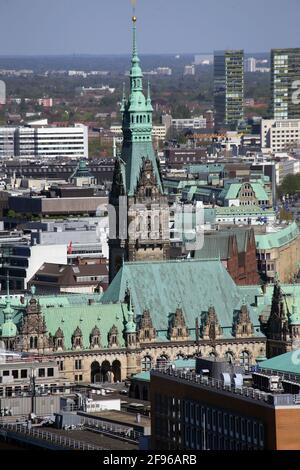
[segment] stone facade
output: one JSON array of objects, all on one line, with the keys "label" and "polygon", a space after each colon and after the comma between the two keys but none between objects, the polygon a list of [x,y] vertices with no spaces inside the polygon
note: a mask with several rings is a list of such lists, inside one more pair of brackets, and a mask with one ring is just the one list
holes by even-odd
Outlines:
[{"label": "stone facade", "polygon": [[133,313],[128,313],[128,320],[122,333],[113,323],[108,333],[108,347],[102,347],[103,338],[100,329],[96,326],[91,330],[89,338],[89,347],[84,343],[83,332],[80,326],[76,327],[71,336],[71,346],[68,350],[65,345],[68,339],[63,327],[57,325],[54,336],[49,333],[46,322],[38,300],[33,295],[25,306],[20,330],[11,340],[12,349],[44,355],[56,359],[59,368],[67,380],[78,382],[113,382],[124,380],[132,375],[181,358],[193,357],[199,354],[205,356],[212,355],[224,357],[233,362],[243,364],[247,367],[256,363],[256,357],[265,355],[266,341],[265,337],[255,337],[246,306],[242,306],[233,326],[235,337],[226,339],[218,322],[217,313],[212,305],[204,316],[203,324],[196,333],[186,326],[185,315],[182,308],[178,307],[173,315],[169,317],[168,341],[163,343],[153,326],[150,310],[145,310],[139,321],[135,322]]}]

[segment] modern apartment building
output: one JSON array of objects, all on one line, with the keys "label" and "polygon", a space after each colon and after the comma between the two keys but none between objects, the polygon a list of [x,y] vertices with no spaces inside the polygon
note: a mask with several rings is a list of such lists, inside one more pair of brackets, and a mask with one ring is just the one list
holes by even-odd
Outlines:
[{"label": "modern apartment building", "polygon": [[300,103],[299,92],[296,91],[300,89],[300,48],[293,48],[289,49],[273,49],[271,52],[271,111],[273,119],[300,119]]},{"label": "modern apartment building", "polygon": [[243,119],[244,115],[243,107],[244,99],[244,54],[243,50],[228,50],[224,51],[215,51],[214,56],[214,96],[215,118],[216,128],[225,127],[235,128],[239,120]]},{"label": "modern apartment building", "polygon": [[22,157],[34,157],[38,158],[55,157],[65,157],[88,158],[88,130],[86,126],[76,123],[74,127],[54,127],[48,126],[0,127],[0,157],[11,157],[15,156]]},{"label": "modern apartment building", "polygon": [[280,152],[289,150],[291,146],[296,146],[300,139],[300,119],[295,119],[280,118],[276,119],[262,119],[261,124],[261,143],[263,149],[270,149],[271,152]]}]

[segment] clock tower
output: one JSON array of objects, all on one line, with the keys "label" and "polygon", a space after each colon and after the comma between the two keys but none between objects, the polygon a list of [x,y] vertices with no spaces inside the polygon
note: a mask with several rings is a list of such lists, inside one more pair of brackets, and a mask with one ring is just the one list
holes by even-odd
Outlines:
[{"label": "clock tower", "polygon": [[[169,259],[170,238],[169,233],[169,214],[167,197],[164,191],[159,165],[159,161],[154,150],[152,140],[152,117],[153,111],[150,93],[150,87],[148,83],[147,98],[143,92],[143,76],[137,51],[136,34],[136,25],[137,19],[134,15],[132,19],[133,31],[133,46],[130,75],[130,93],[127,99],[124,87],[121,111],[122,115],[123,144],[121,154],[117,156],[116,160],[112,187],[109,199],[110,204],[115,210],[114,215],[110,214],[110,237],[109,243],[110,257],[110,283],[124,262],[125,261],[160,260]],[[115,222],[115,231],[111,229]]]}]

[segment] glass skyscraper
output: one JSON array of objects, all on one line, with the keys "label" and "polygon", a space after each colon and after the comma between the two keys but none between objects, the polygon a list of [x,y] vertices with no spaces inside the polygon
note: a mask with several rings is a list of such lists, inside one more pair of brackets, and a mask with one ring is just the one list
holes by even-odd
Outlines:
[{"label": "glass skyscraper", "polygon": [[273,119],[300,119],[300,91],[297,93],[300,88],[300,48],[293,48],[289,49],[273,49],[271,52],[271,112]]},{"label": "glass skyscraper", "polygon": [[214,97],[215,119],[216,127],[217,129],[224,126],[232,129],[236,128],[238,121],[242,120],[244,116],[244,54],[243,50],[227,50],[225,51],[215,51],[214,56]]}]

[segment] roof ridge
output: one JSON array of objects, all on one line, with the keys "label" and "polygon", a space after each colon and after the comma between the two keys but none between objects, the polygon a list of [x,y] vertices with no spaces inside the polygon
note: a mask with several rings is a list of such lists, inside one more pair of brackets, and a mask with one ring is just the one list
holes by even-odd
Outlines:
[{"label": "roof ridge", "polygon": [[170,264],[179,263],[177,264],[184,263],[192,263],[205,262],[210,261],[208,262],[216,261],[220,261],[218,257],[214,258],[195,259],[191,258],[187,259],[165,260],[154,260],[148,261],[150,260],[144,261],[126,261],[125,260],[124,265],[142,265],[161,264]]}]

